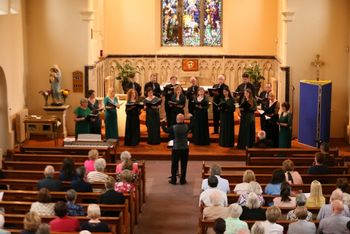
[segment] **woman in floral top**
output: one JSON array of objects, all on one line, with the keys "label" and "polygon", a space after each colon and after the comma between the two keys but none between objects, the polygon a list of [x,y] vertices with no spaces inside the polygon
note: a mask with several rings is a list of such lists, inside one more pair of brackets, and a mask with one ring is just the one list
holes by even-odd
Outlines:
[{"label": "woman in floral top", "polygon": [[121,181],[115,183],[115,191],[123,193],[128,192],[134,192],[135,190],[135,185],[133,182],[133,174],[129,169],[128,171],[127,169],[123,171],[121,175]]},{"label": "woman in floral top", "polygon": [[[304,207],[306,203],[306,196],[302,193],[301,193],[296,196],[296,202],[297,208],[300,207]],[[286,219],[292,221],[297,221],[298,219],[295,212],[295,208],[294,210],[289,211],[287,215]],[[307,221],[311,221],[313,216],[311,212],[307,211],[307,216],[305,220]]]}]

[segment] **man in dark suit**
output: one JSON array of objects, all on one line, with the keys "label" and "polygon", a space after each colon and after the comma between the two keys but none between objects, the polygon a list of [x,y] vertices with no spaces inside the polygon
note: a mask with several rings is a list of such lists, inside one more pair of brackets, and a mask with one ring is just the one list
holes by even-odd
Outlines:
[{"label": "man in dark suit", "polygon": [[71,184],[71,188],[75,190],[77,192],[92,192],[92,186],[91,184],[84,181],[85,171],[85,167],[83,166],[76,168],[76,174],[78,178],[78,179],[72,181]]},{"label": "man in dark suit", "polygon": [[171,178],[168,182],[176,186],[176,177],[178,170],[178,165],[180,160],[181,164],[181,169],[180,184],[187,184],[186,178],[187,166],[189,152],[188,141],[188,133],[190,129],[188,125],[183,122],[185,118],[183,114],[178,114],[176,117],[176,124],[166,129],[164,125],[162,125],[163,130],[173,137],[172,157],[171,170]]},{"label": "man in dark suit", "polygon": [[242,78],[242,83],[237,87],[236,92],[239,96],[239,103],[241,103],[244,96],[244,91],[247,89],[251,89],[252,93],[252,95],[255,99],[255,87],[249,81],[249,77],[248,73],[243,73]]},{"label": "man in dark suit", "polygon": [[[261,109],[265,111],[269,106],[269,101],[268,97],[270,92],[272,91],[272,87],[271,83],[266,83],[265,86],[265,90],[261,92],[258,98],[257,98],[258,103],[261,104]],[[261,129],[265,131],[266,131],[266,119],[263,113],[262,115],[261,113],[260,117],[260,121]]]},{"label": "man in dark suit", "polygon": [[168,126],[170,126],[171,122],[172,122],[171,117],[171,107],[170,107],[168,102],[170,101],[174,93],[174,88],[177,84],[177,78],[176,76],[172,76],[171,78],[170,76],[170,84],[168,84],[164,87],[163,96],[165,97],[165,101],[164,106],[165,106],[166,118]]},{"label": "man in dark suit", "polygon": [[[113,177],[109,176],[105,182],[106,192],[100,195],[99,199],[99,203],[102,204],[124,204],[125,202],[125,198],[123,194],[114,190],[114,186],[116,182],[116,181]],[[107,211],[103,212],[102,216],[119,216],[119,212],[111,211]]]},{"label": "man in dark suit", "polygon": [[216,84],[212,87],[218,90],[214,92],[213,101],[215,103],[213,106],[213,118],[214,130],[213,134],[218,134],[219,132],[219,128],[220,112],[217,105],[218,104],[220,103],[222,98],[223,98],[223,89],[225,88],[229,89],[229,87],[224,83],[225,81],[225,77],[222,73],[221,75],[219,75],[217,79],[218,79],[217,84]]},{"label": "man in dark suit", "polygon": [[134,89],[137,93],[139,98],[141,95],[141,86],[134,80],[135,76],[134,74],[134,77],[130,77],[129,80],[129,82],[125,84],[125,86],[124,90],[126,94],[129,91],[127,90]]},{"label": "man in dark suit", "polygon": [[160,98],[161,94],[161,91],[159,83],[157,81],[157,73],[152,73],[150,77],[150,81],[145,84],[144,87],[144,96],[147,97],[146,90],[150,89],[149,88],[153,90],[153,94],[158,97]]},{"label": "man in dark suit", "polygon": [[194,107],[195,106],[193,101],[194,101],[197,96],[197,94],[199,86],[197,84],[197,79],[195,77],[191,77],[190,80],[191,86],[187,89],[186,93],[185,93],[188,100],[188,109],[189,113],[193,115]]},{"label": "man in dark suit", "polygon": [[54,176],[55,171],[53,167],[51,165],[47,165],[44,170],[44,174],[45,178],[39,181],[38,180],[37,187],[38,189],[45,188],[49,189],[51,191],[62,191],[62,182],[59,180],[53,178]]}]

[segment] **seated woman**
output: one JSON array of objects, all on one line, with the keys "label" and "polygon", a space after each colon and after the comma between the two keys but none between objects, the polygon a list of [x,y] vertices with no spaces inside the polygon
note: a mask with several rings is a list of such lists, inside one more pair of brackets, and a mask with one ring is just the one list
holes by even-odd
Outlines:
[{"label": "seated woman", "polygon": [[212,220],[214,220],[218,218],[222,218],[224,219],[228,217],[228,207],[225,207],[221,205],[221,195],[218,191],[214,191],[209,195],[210,203],[213,205],[205,207],[203,210],[203,219]]},{"label": "seated woman", "polygon": [[279,195],[281,191],[281,185],[284,181],[285,183],[285,175],[283,170],[274,170],[272,174],[272,176],[271,181],[267,184],[265,188],[265,192],[266,194],[275,195]]},{"label": "seated woman", "polygon": [[110,230],[107,223],[105,222],[100,221],[99,218],[101,217],[101,213],[100,208],[97,204],[89,204],[88,208],[87,209],[87,217],[91,219],[88,221],[83,222],[80,226],[81,231],[82,230],[86,230],[92,232],[110,232]]},{"label": "seated woman", "polygon": [[275,206],[271,206],[273,207],[268,207],[265,214],[266,214],[266,221],[262,222],[264,229],[264,233],[271,233],[278,234],[282,234],[284,233],[284,229],[282,225],[276,224],[276,222],[281,216],[281,209]]},{"label": "seated woman", "polygon": [[249,193],[253,192],[254,193],[257,195],[260,205],[260,206],[264,205],[265,202],[263,197],[262,194],[262,189],[260,185],[260,184],[255,181],[251,181],[249,184],[248,192],[240,195],[237,203],[241,206],[245,206],[246,204]]},{"label": "seated woman", "polygon": [[68,189],[66,193],[66,203],[68,211],[68,216],[83,216],[85,215],[83,209],[83,207],[77,204],[76,205],[77,194],[75,190],[73,189]]},{"label": "seated woman", "polygon": [[55,214],[57,217],[49,222],[51,232],[74,232],[79,231],[79,223],[78,219],[70,217],[67,216],[68,211],[66,203],[63,202],[63,201],[59,201],[55,204],[54,208]]},{"label": "seated woman", "polygon": [[69,181],[76,180],[77,178],[75,170],[75,167],[74,162],[72,158],[65,158],[63,162],[62,168],[60,171],[59,179],[62,181]]},{"label": "seated woman", "polygon": [[31,204],[30,212],[35,212],[39,215],[46,216],[44,215],[51,216],[49,215],[54,215],[54,203],[51,203],[51,196],[49,190],[45,188],[41,188],[38,193],[38,201]]},{"label": "seated woman", "polygon": [[137,174],[138,172],[138,164],[137,162],[133,162],[131,165],[131,169],[129,163],[131,160],[131,156],[130,152],[126,151],[123,151],[120,155],[120,157],[121,163],[117,164],[116,167],[116,173],[123,173],[121,172],[125,169],[128,169],[132,171],[132,173]]},{"label": "seated woman", "polygon": [[288,232],[289,234],[300,233],[305,233],[316,234],[316,227],[314,223],[307,220],[308,216],[308,212],[306,207],[300,206],[295,209],[295,213],[297,220],[298,221],[289,224],[288,228]]},{"label": "seated woman", "polygon": [[248,194],[246,205],[244,206],[242,206],[243,211],[240,217],[241,220],[266,220],[265,211],[265,210],[261,208],[261,204],[257,194],[256,194],[252,192]]},{"label": "seated woman", "polygon": [[130,170],[126,169],[121,173],[121,180],[120,182],[116,182],[114,187],[115,191],[123,193],[134,192],[135,190],[134,178],[132,173]]},{"label": "seated woman", "polygon": [[294,165],[293,161],[288,159],[289,160],[284,160],[282,164],[282,170],[286,171],[285,172],[286,181],[290,184],[303,184],[303,182],[302,178],[299,173],[300,172],[294,171]]},{"label": "seated woman", "polygon": [[343,202],[344,204],[349,206],[350,204],[350,194],[348,192],[348,187],[349,187],[347,178],[338,178],[336,184],[337,188],[339,188],[343,193]]},{"label": "seated woman", "polygon": [[275,206],[280,207],[295,207],[296,205],[296,201],[295,197],[291,197],[291,187],[289,183],[287,182],[283,182],[281,185],[280,197],[275,197],[273,200],[274,207]]},{"label": "seated woman", "polygon": [[318,207],[318,208],[322,207],[325,203],[325,198],[323,195],[322,190],[322,186],[320,182],[316,180],[313,180],[310,186],[310,196],[307,198],[306,203],[306,207]]},{"label": "seated woman", "polygon": [[25,214],[23,222],[24,227],[24,231],[23,229],[20,234],[35,234],[37,231],[41,223],[41,219],[39,215],[35,212],[29,212]]},{"label": "seated woman", "polygon": [[93,149],[88,152],[88,160],[85,160],[84,163],[85,171],[87,175],[90,172],[95,170],[94,165],[96,159],[98,158],[99,154],[98,150],[94,149]]},{"label": "seated woman", "polygon": [[248,230],[249,232],[248,224],[245,222],[240,220],[239,217],[241,216],[243,209],[242,211],[242,207],[237,204],[231,204],[229,207],[229,213],[228,218],[225,219],[226,226],[226,230],[225,233],[238,233],[238,231],[243,230]]},{"label": "seated woman", "polygon": [[243,194],[248,192],[249,188],[249,183],[252,181],[256,181],[255,175],[253,171],[251,170],[246,170],[243,175],[243,182],[239,184],[236,185],[233,191],[234,193],[239,194]]},{"label": "seated woman", "polygon": [[[299,207],[305,207],[306,201],[306,196],[302,193],[301,193],[296,196],[296,205],[297,205],[296,209],[292,210],[288,212],[286,219],[292,221],[297,221],[298,219],[298,217],[296,215],[296,210]],[[307,212],[307,217],[304,219],[307,221],[311,221],[312,219],[312,213],[308,211]]]},{"label": "seated woman", "polygon": [[106,166],[106,162],[105,159],[101,158],[100,158],[96,160],[95,159],[94,168],[95,166],[95,171],[89,172],[87,175],[87,182],[91,183],[98,182],[105,182],[108,176],[108,175],[104,173],[104,170]]}]

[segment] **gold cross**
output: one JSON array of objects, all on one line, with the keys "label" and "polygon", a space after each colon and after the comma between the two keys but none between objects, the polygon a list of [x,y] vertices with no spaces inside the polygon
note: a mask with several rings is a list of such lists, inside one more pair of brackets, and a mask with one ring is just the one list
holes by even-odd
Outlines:
[{"label": "gold cross", "polygon": [[320,56],[321,55],[317,54],[315,60],[312,62],[311,63],[315,68],[316,66],[316,80],[319,81],[320,74],[319,76],[319,74],[321,67],[325,65],[325,63],[324,62],[320,60]]}]

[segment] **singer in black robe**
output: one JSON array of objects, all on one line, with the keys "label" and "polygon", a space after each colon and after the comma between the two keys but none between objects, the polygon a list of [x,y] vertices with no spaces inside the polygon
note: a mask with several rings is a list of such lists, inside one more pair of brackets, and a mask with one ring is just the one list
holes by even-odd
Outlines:
[{"label": "singer in black robe", "polygon": [[153,74],[151,74],[151,78],[149,79],[152,81],[147,82],[144,86],[144,96],[147,97],[147,93],[146,92],[147,90],[152,89],[153,93],[153,95],[158,97],[159,99],[161,96],[161,91],[159,83],[157,81],[157,74],[155,73]]},{"label": "singer in black robe", "polygon": [[176,124],[176,116],[181,113],[182,114],[184,114],[184,109],[186,102],[186,98],[185,96],[182,92],[182,90],[181,86],[176,86],[174,90],[174,93],[170,100],[169,106],[170,106],[171,119],[170,126]]},{"label": "singer in black robe", "polygon": [[125,136],[125,140],[124,144],[127,146],[135,146],[139,144],[140,140],[140,122],[139,117],[141,109],[141,107],[137,101],[137,98],[136,91],[132,89],[128,91],[128,98],[126,105],[126,115],[127,115],[126,119]]},{"label": "singer in black robe", "polygon": [[228,86],[223,82],[225,82],[225,78],[224,75],[219,75],[218,78],[218,83],[213,86],[214,89],[217,89],[216,93],[215,91],[213,97],[213,102],[216,103],[213,106],[213,120],[214,130],[214,134],[218,134],[219,132],[220,110],[219,112],[218,107],[216,104],[219,104],[221,100],[223,97],[222,91],[224,88],[228,88]]},{"label": "singer in black robe", "polygon": [[185,95],[186,93],[186,97],[188,100],[188,112],[193,115],[194,109],[194,100],[196,99],[199,86],[197,85],[196,84],[196,78],[192,77],[191,77],[190,81],[192,85],[189,87],[187,89]]},{"label": "singer in black robe", "polygon": [[278,101],[274,98],[274,94],[270,92],[269,99],[269,104],[267,108],[265,110],[264,117],[267,116],[266,123],[265,122],[266,132],[266,138],[267,140],[271,140],[273,142],[273,146],[274,148],[278,148],[279,132],[279,126],[277,122],[278,122],[279,118],[279,113],[280,105]]},{"label": "singer in black robe", "polygon": [[219,145],[223,147],[233,147],[234,145],[234,113],[235,109],[234,100],[231,95],[230,91],[228,89],[224,89],[223,91],[224,97],[221,101],[219,105],[220,115],[220,130],[219,141]]},{"label": "singer in black robe", "polygon": [[242,80],[243,82],[236,88],[236,92],[239,96],[238,101],[238,103],[242,103],[242,101],[244,97],[244,91],[248,89],[250,89],[252,93],[252,97],[255,98],[255,89],[254,85],[249,82],[249,75],[246,73],[245,72],[242,76]]},{"label": "singer in black robe", "polygon": [[[169,127],[171,124],[171,122],[175,122],[171,120],[171,108],[169,104],[169,102],[171,99],[174,93],[174,89],[177,84],[176,85],[177,79],[177,77],[176,76],[172,76],[170,79],[170,84],[168,84],[164,87],[163,94],[164,98],[165,96],[165,101],[164,105],[166,114],[167,126]],[[175,121],[176,123],[176,120]]]},{"label": "singer in black robe", "polygon": [[160,128],[160,119],[159,110],[161,99],[153,95],[153,93],[152,89],[148,89],[146,92],[147,97],[144,100],[144,104],[146,108],[146,122],[147,130],[148,134],[147,143],[151,145],[156,145],[161,143]]},{"label": "singer in black robe", "polygon": [[91,111],[92,114],[97,115],[90,122],[90,133],[95,134],[101,134],[101,121],[99,112],[100,110],[100,106],[98,100],[96,100],[95,95],[95,91],[93,90],[89,90],[88,93],[88,107]]},{"label": "singer in black robe", "polygon": [[209,133],[208,118],[208,110],[209,104],[208,99],[204,94],[204,90],[203,88],[199,88],[199,93],[203,93],[203,95],[201,94],[196,98],[193,100],[194,106],[193,114],[192,127],[192,135],[193,143],[197,145],[209,145],[210,143]]}]

